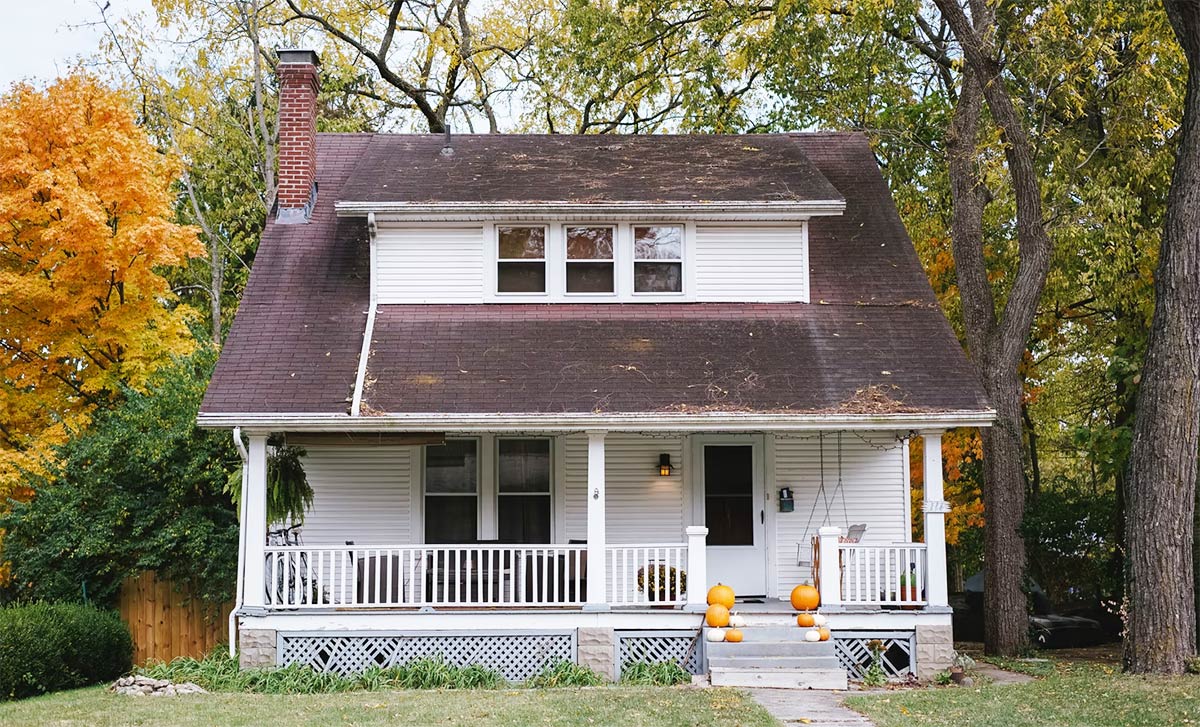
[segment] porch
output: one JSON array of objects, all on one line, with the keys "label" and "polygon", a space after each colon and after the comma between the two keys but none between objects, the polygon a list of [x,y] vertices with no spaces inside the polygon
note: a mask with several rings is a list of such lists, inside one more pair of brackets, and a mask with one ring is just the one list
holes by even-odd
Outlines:
[{"label": "porch", "polygon": [[[851,644],[884,632],[915,643],[918,627],[948,632],[939,431],[924,431],[927,491],[923,517],[926,542],[911,542],[906,432],[517,432],[454,432],[420,443],[395,439],[386,444],[294,438],[310,450],[305,466],[317,495],[298,541],[271,541],[266,520],[266,434],[250,434],[246,457],[243,582],[239,612],[244,663],[335,662],[334,652],[362,658],[379,644],[395,646],[422,638],[431,650],[476,641],[502,662],[517,644],[543,637],[556,653],[571,644],[572,658],[615,676],[622,644],[660,644],[661,656],[704,664],[699,636],[708,587],[719,581],[734,584],[743,611],[782,625],[791,588],[801,582],[817,583],[836,638]],[[850,524],[866,524],[855,542],[846,541]],[[589,659],[588,649],[608,656]]]}]

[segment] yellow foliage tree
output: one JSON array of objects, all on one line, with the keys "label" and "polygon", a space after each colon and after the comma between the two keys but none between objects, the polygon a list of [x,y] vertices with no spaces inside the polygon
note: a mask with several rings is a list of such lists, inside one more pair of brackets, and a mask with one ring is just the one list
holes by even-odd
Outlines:
[{"label": "yellow foliage tree", "polygon": [[188,353],[195,344],[188,327],[190,310],[178,306],[161,270],[202,253],[194,229],[173,222],[175,163],[158,151],[137,124],[128,98],[79,72],[41,89],[19,84],[0,98],[0,503],[30,496],[20,487],[21,470],[40,470],[54,449],[97,408],[110,404],[123,385],[142,386],[151,372],[172,355]]},{"label": "yellow foliage tree", "polygon": [[[947,430],[942,439],[944,497],[953,507],[946,519],[946,540],[949,545],[957,545],[964,531],[984,526],[984,511],[979,470],[978,465],[982,458],[982,443],[977,429],[969,428]],[[910,442],[910,471],[913,524],[915,533],[922,533],[923,521],[922,502],[924,498],[923,441],[914,437]]]}]

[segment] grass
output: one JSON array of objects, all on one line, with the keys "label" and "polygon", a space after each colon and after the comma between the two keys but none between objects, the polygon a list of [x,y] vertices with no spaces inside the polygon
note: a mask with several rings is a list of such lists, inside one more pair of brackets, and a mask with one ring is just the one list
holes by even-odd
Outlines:
[{"label": "grass", "polygon": [[96,687],[0,704],[0,726],[53,725],[60,727],[107,727],[147,725],[181,727],[220,725],[224,726],[285,724],[289,727],[338,725],[343,726],[404,724],[437,727],[519,726],[560,727],[580,725],[620,725],[626,727],[777,727],[777,723],[761,708],[740,692],[724,689],[610,687],[578,689],[528,690],[351,692],[331,694],[282,695],[276,694],[212,694],[177,697],[124,697]]},{"label": "grass", "polygon": [[989,684],[972,688],[951,687],[889,692],[885,694],[852,697],[846,700],[848,705],[872,718],[879,727],[1040,727],[1046,725],[1061,727],[1158,727],[1162,725],[1200,724],[1200,677],[1192,675],[1170,678],[1147,678],[1122,675],[1116,666],[1097,663],[1015,660],[1004,660],[999,666],[1039,677],[1026,684]]}]

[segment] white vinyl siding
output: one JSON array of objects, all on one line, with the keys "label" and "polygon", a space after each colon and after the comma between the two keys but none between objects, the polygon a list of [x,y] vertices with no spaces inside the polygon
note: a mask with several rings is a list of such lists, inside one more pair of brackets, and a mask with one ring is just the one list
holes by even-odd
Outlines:
[{"label": "white vinyl siding", "polygon": [[[611,544],[636,543],[684,543],[684,491],[682,441],[680,437],[662,438],[612,432],[605,437],[606,459],[605,477],[607,542]],[[566,539],[585,539],[587,528],[587,438],[583,435],[573,435],[564,438]],[[676,467],[670,476],[664,478],[657,473],[660,453],[667,453]]]},{"label": "white vinyl siding", "polygon": [[803,223],[788,226],[742,225],[697,225],[695,229],[694,262],[696,299],[701,301],[758,302],[807,302],[809,298],[807,249]]},{"label": "white vinyl siding", "polygon": [[411,542],[412,520],[411,514],[414,468],[419,460],[416,448],[405,446],[335,445],[306,445],[307,456],[302,460],[305,472],[314,494],[312,507],[306,515],[301,531],[302,542],[306,545],[340,545],[351,539],[357,544],[402,544]]},{"label": "white vinyl siding", "polygon": [[779,488],[787,486],[794,490],[795,510],[791,513],[775,513],[777,593],[786,596],[796,584],[809,581],[810,573],[797,565],[797,544],[802,543],[805,549],[820,527],[827,524],[845,529],[851,524],[866,523],[867,527],[862,543],[887,544],[908,540],[908,528],[905,517],[908,493],[905,487],[903,447],[891,437],[863,435],[867,442],[850,432],[841,435],[841,490],[838,489],[838,433],[827,433],[824,438],[824,481],[826,497],[819,497],[821,446],[815,435],[777,436],[775,440],[775,482],[769,483],[771,506],[775,505]]},{"label": "white vinyl siding", "polygon": [[484,295],[483,226],[437,226],[408,228],[380,226],[377,233],[376,248],[378,302],[382,304],[405,303],[482,303]]}]

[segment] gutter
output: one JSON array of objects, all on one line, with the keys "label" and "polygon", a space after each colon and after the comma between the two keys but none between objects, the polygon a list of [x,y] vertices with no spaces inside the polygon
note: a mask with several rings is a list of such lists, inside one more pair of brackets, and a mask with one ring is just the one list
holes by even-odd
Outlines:
[{"label": "gutter", "polygon": [[350,416],[356,418],[360,416],[365,379],[367,371],[378,301],[377,288],[377,226],[374,212],[367,212],[369,239],[369,262],[370,266],[369,289],[369,305],[366,324],[361,349],[350,411]]},{"label": "gutter", "polygon": [[236,659],[237,655],[236,633],[237,629],[236,620],[244,599],[244,579],[246,536],[244,526],[247,504],[244,494],[247,486],[248,472],[247,468],[248,452],[242,440],[240,427],[234,427],[233,432],[234,441],[242,463],[242,494],[239,498],[240,504],[239,511],[239,543],[236,575],[235,602],[228,619],[229,653],[231,659]]},{"label": "gutter", "polygon": [[383,218],[404,218],[420,216],[490,219],[503,216],[536,214],[571,215],[595,215],[606,216],[623,215],[660,217],[665,214],[675,213],[698,219],[726,215],[782,215],[790,219],[806,219],[812,216],[842,215],[846,207],[845,199],[823,200],[743,202],[611,202],[598,203],[556,202],[448,202],[430,203],[396,202],[337,201],[334,206],[337,215],[343,217],[363,217],[374,213]]},{"label": "gutter", "polygon": [[296,432],[396,432],[411,431],[500,432],[546,430],[668,431],[674,432],[793,431],[894,429],[899,430],[942,429],[964,426],[979,427],[991,426],[996,417],[995,410],[988,409],[921,413],[863,414],[705,412],[701,413],[574,413],[552,414],[470,413],[461,414],[415,413],[386,414],[377,416],[351,416],[343,414],[287,414],[239,413],[199,414],[198,425],[208,428],[242,427],[261,432],[283,431]]}]

